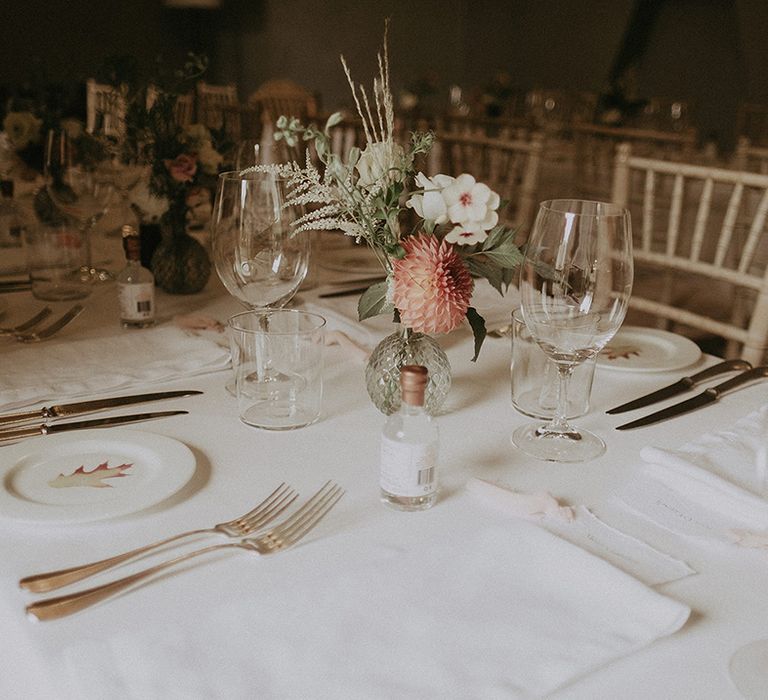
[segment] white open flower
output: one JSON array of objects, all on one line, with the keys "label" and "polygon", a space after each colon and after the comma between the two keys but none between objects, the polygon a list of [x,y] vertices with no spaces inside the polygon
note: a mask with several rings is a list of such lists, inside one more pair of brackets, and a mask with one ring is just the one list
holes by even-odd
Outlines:
[{"label": "white open flower", "polygon": [[485,241],[488,235],[481,222],[468,222],[465,224],[458,224],[445,237],[446,242],[462,245],[471,245]]},{"label": "white open flower", "polygon": [[356,167],[359,176],[358,183],[363,189],[368,189],[382,182],[386,185],[399,180],[402,176],[401,169],[404,152],[401,146],[393,142],[370,142],[361,153]]},{"label": "white open flower", "polygon": [[491,190],[486,184],[476,182],[475,178],[468,174],[462,174],[441,192],[448,209],[448,215],[451,222],[465,226],[471,223],[477,223],[486,231],[492,229],[498,222],[498,215],[497,210],[500,203],[499,195]]},{"label": "white open flower", "polygon": [[412,209],[423,219],[433,221],[437,226],[448,222],[448,214],[447,205],[442,194],[443,189],[454,182],[454,178],[446,175],[439,174],[431,178],[427,177],[420,171],[415,179],[418,186],[424,190],[424,194],[413,194],[405,204]]}]

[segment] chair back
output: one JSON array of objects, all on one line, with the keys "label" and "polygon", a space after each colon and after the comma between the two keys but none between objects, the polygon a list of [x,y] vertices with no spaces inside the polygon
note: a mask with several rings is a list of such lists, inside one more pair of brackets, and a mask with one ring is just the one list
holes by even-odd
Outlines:
[{"label": "chair back", "polygon": [[222,85],[214,85],[200,80],[196,86],[196,121],[210,128],[222,129],[224,120],[222,109],[227,106],[238,104],[237,88],[234,84]]},{"label": "chair back", "polygon": [[517,241],[522,242],[527,236],[534,213],[543,141],[542,135],[536,134],[529,140],[494,139],[445,133],[438,133],[432,156],[441,162],[438,167],[434,161],[429,173],[441,172],[448,175],[457,176],[463,173],[469,173],[498,193],[503,202],[509,203],[499,214],[501,223],[519,228]]},{"label": "chair back", "polygon": [[[193,123],[194,115],[194,93],[190,92],[183,94],[177,94],[174,106],[174,116],[177,124],[183,129]],[[155,103],[161,91],[155,85],[151,85],[147,88],[146,99],[146,109],[150,110]]]},{"label": "chair back", "polygon": [[123,92],[111,85],[99,83],[94,79],[88,79],[86,83],[86,130],[91,133],[97,130],[102,131],[104,135],[118,138],[123,135],[125,128],[126,99]]},{"label": "chair back", "polygon": [[738,142],[733,159],[732,164],[735,169],[768,174],[768,147],[753,145],[747,137],[741,137]]},{"label": "chair back", "polygon": [[304,122],[316,116],[316,107],[315,98],[303,87],[292,81],[284,79],[275,79],[263,83],[248,99],[248,104],[257,105],[262,109],[265,119],[273,123],[281,116],[296,117]]},{"label": "chair back", "polygon": [[634,234],[634,257],[638,274],[629,307],[661,319],[666,319],[687,329],[697,329],[730,341],[725,355],[739,355],[754,364],[761,363],[768,347],[768,237],[765,230],[768,211],[768,175],[677,162],[634,155],[630,144],[621,144],[616,157],[612,198],[615,203],[630,208]]},{"label": "chair back", "polygon": [[574,155],[574,176],[578,195],[583,198],[605,201],[609,198],[613,179],[613,167],[617,146],[622,143],[631,143],[634,154],[657,159],[684,161],[692,160],[696,147],[697,136],[695,130],[687,130],[682,132],[662,131],[634,128],[614,127],[582,123],[573,125]]}]

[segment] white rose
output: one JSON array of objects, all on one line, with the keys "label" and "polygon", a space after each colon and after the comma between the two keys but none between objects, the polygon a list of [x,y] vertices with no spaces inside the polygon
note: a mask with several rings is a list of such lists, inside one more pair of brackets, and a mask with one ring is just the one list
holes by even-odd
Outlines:
[{"label": "white rose", "polygon": [[375,142],[368,144],[361,154],[355,167],[359,174],[358,184],[365,189],[371,189],[375,184],[387,184],[398,181],[402,178],[401,168],[404,152],[400,145],[389,142]]},{"label": "white rose", "polygon": [[412,209],[423,219],[432,221],[437,225],[447,223],[448,219],[446,203],[441,191],[454,182],[454,177],[439,174],[430,179],[420,172],[415,179],[418,186],[424,190],[424,194],[413,194],[405,204]]},{"label": "white rose", "polygon": [[157,197],[151,194],[148,187],[148,182],[143,178],[131,191],[129,196],[131,203],[135,205],[140,211],[142,221],[146,223],[154,223],[158,222],[161,216],[167,211],[169,204],[168,200],[163,197]]}]

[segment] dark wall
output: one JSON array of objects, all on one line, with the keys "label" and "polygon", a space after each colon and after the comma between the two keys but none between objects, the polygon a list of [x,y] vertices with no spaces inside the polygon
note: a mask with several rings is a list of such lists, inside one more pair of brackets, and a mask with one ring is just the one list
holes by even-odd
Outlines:
[{"label": "dark wall", "polygon": [[[178,63],[188,49],[204,51],[211,56],[210,81],[237,81],[244,98],[267,78],[290,77],[322,95],[326,109],[350,104],[349,94],[337,55],[344,53],[357,80],[368,84],[376,70],[375,55],[380,45],[385,15],[391,17],[391,62],[395,86],[405,86],[424,76],[436,75],[443,95],[451,82],[470,88],[488,83],[497,69],[507,69],[518,88],[542,87],[597,91],[604,87],[636,0],[393,0],[383,3],[347,0],[222,0],[218,10],[183,10],[164,7],[161,0],[133,0],[110,2],[103,0],[0,0],[0,85],[20,81],[38,64],[52,77],[81,79],[93,74],[105,54],[133,53],[147,71],[159,53]],[[743,100],[768,102],[768,48],[768,4],[762,0],[666,0],[638,70],[641,95],[692,99],[702,133],[716,132],[727,142],[733,129],[736,106]]]}]

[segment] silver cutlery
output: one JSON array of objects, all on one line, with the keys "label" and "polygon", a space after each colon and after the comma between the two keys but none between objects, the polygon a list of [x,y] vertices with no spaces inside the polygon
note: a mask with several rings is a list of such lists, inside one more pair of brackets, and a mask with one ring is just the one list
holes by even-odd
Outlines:
[{"label": "silver cutlery", "polygon": [[684,392],[706,380],[719,375],[734,371],[752,369],[752,364],[744,360],[736,359],[724,361],[695,374],[684,377],[669,385],[616,407],[606,410],[607,414],[615,414],[643,407],[671,397]]},{"label": "silver cutlery", "polygon": [[46,306],[39,312],[24,322],[12,327],[0,327],[0,336],[5,335],[14,335],[28,330],[34,327],[40,323],[52,313],[52,309]]},{"label": "silver cutlery", "polygon": [[87,413],[137,403],[149,402],[158,400],[199,395],[204,392],[196,390],[178,390],[172,391],[138,394],[78,402],[58,404],[29,411],[10,414],[0,415],[0,430],[9,423],[16,423],[39,419],[43,420],[76,416]]},{"label": "silver cutlery", "polygon": [[266,498],[251,510],[238,518],[217,524],[212,527],[187,531],[157,542],[99,561],[65,569],[26,577],[19,581],[20,588],[37,593],[48,592],[84,579],[146,554],[154,550],[190,537],[206,534],[222,534],[232,537],[244,537],[263,527],[280,515],[299,496],[294,490],[283,482]]},{"label": "silver cutlery", "polygon": [[748,370],[722,383],[708,389],[692,398],[625,424],[617,426],[616,430],[624,430],[648,425],[692,411],[715,402],[725,393],[753,381],[768,378],[768,366],[760,366]]},{"label": "silver cutlery", "polygon": [[74,306],[63,315],[59,319],[37,331],[33,330],[28,332],[18,332],[14,333],[14,337],[17,341],[24,342],[37,342],[49,338],[61,330],[84,311],[84,307],[79,304]]},{"label": "silver cutlery", "polygon": [[47,599],[28,605],[26,611],[28,615],[42,621],[60,618],[79,611],[107,599],[164,570],[195,557],[225,549],[238,548],[266,556],[279,552],[296,544],[312,530],[336,504],[345,493],[342,488],[331,482],[327,482],[315,495],[293,514],[264,534],[253,537],[247,537],[237,542],[213,545],[184,554],[154,566],[109,583],[82,591]]},{"label": "silver cutlery", "polygon": [[100,428],[178,415],[188,414],[188,411],[180,410],[156,412],[126,415],[97,419],[65,423],[41,424],[25,427],[20,427],[8,429],[0,429],[0,444],[12,442],[31,437],[44,436],[74,430]]}]

